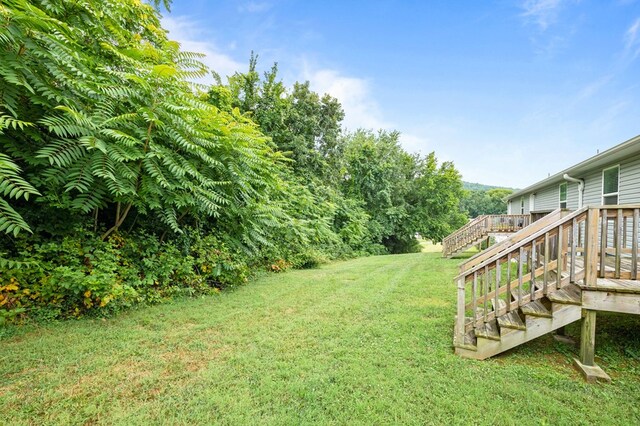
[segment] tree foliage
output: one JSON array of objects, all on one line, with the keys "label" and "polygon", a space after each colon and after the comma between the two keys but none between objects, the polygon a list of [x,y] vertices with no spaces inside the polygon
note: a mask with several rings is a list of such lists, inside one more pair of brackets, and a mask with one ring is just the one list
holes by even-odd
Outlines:
[{"label": "tree foliage", "polygon": [[480,215],[491,214],[506,214],[507,208],[506,198],[513,193],[513,189],[495,188],[487,191],[476,191],[474,190],[464,191],[464,195],[460,202],[460,209],[471,217],[476,217]]},{"label": "tree foliage", "polygon": [[[340,209],[326,209],[327,214],[332,214],[333,231],[349,246],[346,250],[354,249],[354,241],[359,241],[356,251],[375,252],[405,252],[416,248],[416,232],[430,239],[440,240],[464,221],[463,215],[458,212],[459,199],[462,194],[460,176],[450,162],[439,167],[434,153],[424,157],[409,154],[400,145],[398,132],[381,132],[377,134],[364,130],[349,134],[342,133],[341,124],[344,114],[338,101],[328,95],[320,96],[309,89],[309,82],[296,83],[289,89],[277,78],[277,64],[263,74],[262,79],[257,71],[257,57],[251,55],[248,72],[235,74],[229,78],[227,84],[220,83],[209,91],[209,101],[221,109],[236,110],[258,123],[262,131],[271,138],[278,149],[286,153],[292,159],[291,170],[296,177],[316,194],[316,202],[322,202],[318,194],[323,194],[325,200]],[[357,230],[354,240],[345,229]]]},{"label": "tree foliage", "polygon": [[54,316],[73,314],[109,305],[161,300],[181,288],[195,295],[244,281],[250,266],[281,270],[289,266],[309,267],[331,258],[412,251],[416,233],[438,240],[459,223],[460,177],[451,163],[438,164],[434,154],[423,157],[403,151],[396,132],[342,132],[343,109],[335,98],[313,92],[308,81],[287,87],[279,80],[277,64],[261,76],[257,70],[257,55],[250,58],[249,69],[209,88],[192,82],[210,72],[200,61],[201,54],[185,52],[162,30],[158,8],[170,2],[157,0],[147,4],[138,0],[4,0],[0,5],[0,263],[6,269],[0,276],[0,314],[41,305],[51,307]]},{"label": "tree foliage", "polygon": [[346,173],[342,185],[345,194],[349,196],[363,201],[371,218],[369,228],[373,238],[386,246],[389,251],[395,253],[408,251],[415,246],[415,235],[418,233],[427,238],[438,241],[465,222],[464,216],[457,212],[457,207],[462,190],[460,175],[449,161],[439,165],[433,152],[424,157],[409,154],[400,147],[398,132],[380,132],[376,134],[366,131],[359,131],[346,137],[345,155]]}]

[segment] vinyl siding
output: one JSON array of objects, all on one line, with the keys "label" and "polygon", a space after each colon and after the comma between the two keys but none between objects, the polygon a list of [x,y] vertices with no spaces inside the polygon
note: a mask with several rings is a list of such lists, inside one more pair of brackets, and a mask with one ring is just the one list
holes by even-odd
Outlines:
[{"label": "vinyl siding", "polygon": [[599,169],[583,177],[585,183],[583,205],[602,205],[602,169]]},{"label": "vinyl siding", "polygon": [[640,203],[640,155],[631,158],[621,163],[619,193],[620,191],[619,200],[619,204],[636,204]]},{"label": "vinyl siding", "polygon": [[[578,197],[579,187],[578,183],[568,182],[567,189],[567,208],[571,210],[578,210],[579,195]],[[559,198],[558,200],[558,206],[559,204]]]},{"label": "vinyl siding", "polygon": [[535,211],[541,211],[554,210],[558,208],[559,204],[559,185],[552,185],[537,192],[535,200]]}]

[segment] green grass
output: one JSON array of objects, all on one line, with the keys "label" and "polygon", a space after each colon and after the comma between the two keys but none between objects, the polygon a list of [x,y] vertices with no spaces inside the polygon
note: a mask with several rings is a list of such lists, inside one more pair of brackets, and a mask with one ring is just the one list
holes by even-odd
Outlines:
[{"label": "green grass", "polygon": [[451,343],[456,291],[452,280],[459,260],[444,260],[436,253],[374,257],[334,263],[316,270],[298,271],[261,278],[235,291],[216,296],[130,311],[108,320],[85,319],[44,326],[5,330],[5,338],[0,343],[0,406],[2,423],[17,424],[380,424],[638,424],[640,420],[640,358],[639,317],[599,317],[597,361],[614,379],[611,385],[586,385],[570,364],[577,349],[562,345],[547,336],[487,361],[463,360],[452,353]]}]

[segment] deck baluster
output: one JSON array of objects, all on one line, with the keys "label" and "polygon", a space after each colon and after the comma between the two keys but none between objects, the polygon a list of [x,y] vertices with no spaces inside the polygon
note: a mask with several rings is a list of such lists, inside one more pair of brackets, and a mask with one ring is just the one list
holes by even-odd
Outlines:
[{"label": "deck baluster", "polygon": [[637,280],[638,262],[638,230],[640,213],[640,209],[635,208],[633,211],[632,227],[633,225],[632,234],[632,242],[631,265],[631,280]]},{"label": "deck baluster", "polygon": [[519,250],[518,265],[518,306],[522,306],[522,298],[523,276],[523,264],[524,248],[520,246]]},{"label": "deck baluster", "polygon": [[488,314],[488,308],[487,304],[489,291],[489,271],[488,266],[485,266],[484,273],[484,292],[483,296],[484,306],[484,322],[486,323],[489,321],[487,320]]},{"label": "deck baluster", "polygon": [[531,260],[529,264],[530,282],[530,299],[531,301],[535,300],[535,291],[536,283],[535,279],[536,261],[536,241],[534,240],[531,245],[530,256]]},{"label": "deck baluster", "polygon": [[507,256],[507,271],[506,269],[507,276],[506,291],[507,311],[510,312],[511,310],[511,267],[512,253],[510,252]]},{"label": "deck baluster", "polygon": [[550,240],[549,233],[547,232],[544,237],[544,248],[543,271],[543,291],[544,295],[547,295],[548,272],[548,264],[550,256],[549,244]]},{"label": "deck baluster", "polygon": [[498,311],[499,309],[499,294],[501,277],[500,260],[501,259],[497,259],[495,265],[495,292],[494,308],[496,319],[499,313]]},{"label": "deck baluster", "polygon": [[622,246],[622,242],[624,230],[623,225],[623,213],[622,209],[618,209],[617,214],[616,226],[615,239],[615,278],[620,278],[621,274],[621,264]]},{"label": "deck baluster", "polygon": [[458,291],[457,309],[456,330],[455,339],[460,345],[464,344],[464,337],[466,330],[465,306],[466,302],[465,297],[465,278],[460,278],[457,283]]},{"label": "deck baluster", "polygon": [[477,292],[478,276],[477,272],[474,272],[473,276],[472,285],[472,313],[473,323],[475,324],[477,321],[478,312],[477,311]]},{"label": "deck baluster", "polygon": [[561,224],[557,229],[558,234],[557,237],[557,261],[556,270],[557,274],[556,281],[556,290],[561,288],[563,268],[564,260],[563,239],[564,229]]},{"label": "deck baluster", "polygon": [[608,245],[608,213],[607,209],[602,209],[601,214],[602,212],[601,238],[600,261],[600,267],[598,277],[605,277],[606,267],[606,252]]},{"label": "deck baluster", "polygon": [[570,282],[575,284],[575,278],[577,247],[577,221],[574,217],[572,220],[570,238],[571,251],[570,258]]}]

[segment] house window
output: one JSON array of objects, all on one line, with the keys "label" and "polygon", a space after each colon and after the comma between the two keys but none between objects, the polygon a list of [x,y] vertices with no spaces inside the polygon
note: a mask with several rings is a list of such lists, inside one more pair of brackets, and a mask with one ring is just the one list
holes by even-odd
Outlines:
[{"label": "house window", "polygon": [[524,196],[522,196],[520,202],[520,213],[523,214],[524,214],[525,210],[525,205]]},{"label": "house window", "polygon": [[567,206],[567,184],[566,182],[559,184],[559,207],[563,209],[568,207]]},{"label": "house window", "polygon": [[615,166],[603,170],[602,175],[602,203],[605,205],[617,205],[619,201],[619,173],[620,169],[619,164]]}]

